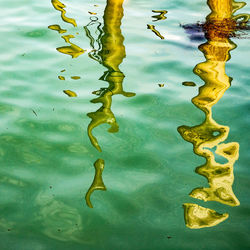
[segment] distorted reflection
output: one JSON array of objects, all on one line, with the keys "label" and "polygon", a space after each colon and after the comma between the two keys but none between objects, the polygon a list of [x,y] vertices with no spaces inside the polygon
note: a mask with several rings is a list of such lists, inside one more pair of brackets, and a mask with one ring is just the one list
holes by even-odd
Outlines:
[{"label": "distorted reflection", "polygon": [[[125,51],[125,47],[123,43],[124,39],[120,28],[123,15],[123,0],[107,0],[107,2],[103,18],[104,24],[102,29],[97,17],[91,17],[90,23],[84,27],[87,36],[90,40],[90,45],[93,50],[89,53],[89,57],[97,61],[105,67],[107,68],[100,80],[107,81],[108,86],[92,92],[94,94],[98,96],[98,97],[91,100],[92,103],[101,103],[102,105],[98,110],[87,114],[92,119],[87,129],[89,138],[92,144],[98,151],[102,151],[97,139],[93,134],[93,129],[102,124],[106,123],[110,125],[109,132],[113,133],[119,131],[119,126],[111,109],[112,101],[112,96],[120,94],[126,97],[132,97],[136,93],[126,92],[123,89],[123,85],[124,75],[119,68],[119,67],[126,55]],[[104,168],[104,159],[98,159],[94,165],[96,171],[94,180],[85,197],[87,205],[91,208],[90,195],[95,190],[106,190],[102,178],[102,172]],[[96,40],[92,37],[90,29],[96,27],[95,34],[97,34]]]},{"label": "distorted reflection", "polygon": [[164,39],[164,35],[163,37],[158,30],[157,31],[154,25],[149,25],[148,23],[147,28],[148,29],[152,30],[152,31],[154,34],[162,39]]},{"label": "distorted reflection", "polygon": [[[203,187],[195,188],[190,194],[191,197],[205,201],[214,201],[231,206],[238,206],[240,203],[233,192],[232,187],[234,179],[233,168],[235,162],[239,156],[239,144],[235,142],[222,143],[227,139],[229,132],[229,127],[217,123],[212,117],[212,106],[216,104],[222,97],[231,84],[232,78],[226,75],[225,70],[225,64],[230,58],[230,51],[236,48],[236,45],[228,38],[236,35],[237,27],[245,28],[250,15],[242,14],[233,17],[233,13],[245,5],[245,3],[237,3],[231,0],[217,1],[219,0],[208,0],[208,4],[212,12],[207,16],[205,24],[202,27],[204,31],[207,42],[199,46],[199,50],[204,54],[206,61],[196,65],[193,71],[197,75],[206,83],[199,89],[199,94],[192,99],[192,103],[205,113],[205,121],[201,124],[193,127],[183,126],[178,127],[178,131],[185,140],[193,144],[194,153],[205,158],[206,162],[204,165],[197,167],[195,171],[207,179],[209,186],[208,188]],[[194,228],[212,227],[220,223],[228,218],[228,213],[220,214],[213,210],[190,203],[184,203],[185,222],[187,227]],[[215,159],[216,155],[223,156],[227,163],[220,163]],[[215,153],[211,152],[215,149]]]},{"label": "distorted reflection", "polygon": [[58,33],[61,33],[59,34],[64,33],[68,31],[64,29],[61,29],[60,25],[49,25],[48,27],[49,29],[58,31]]},{"label": "distorted reflection", "polygon": [[[84,50],[69,40],[75,37],[72,34],[68,35],[61,36],[66,43],[70,44],[70,46],[64,46],[56,48],[58,52],[69,55],[73,58],[76,58],[85,52],[85,50]],[[57,10],[61,12],[61,17],[64,22],[72,24],[75,28],[77,25],[75,19],[66,17],[65,15],[66,13],[66,9],[65,11],[66,6],[64,4],[57,0],[51,0],[53,7]],[[53,25],[49,25],[48,28],[52,30],[58,31],[59,35],[67,32],[67,30],[60,27],[60,25],[55,24]],[[70,97],[77,97],[77,95],[74,91],[70,90],[64,90],[63,92]],[[61,80],[65,80],[65,77],[59,74],[58,79]],[[62,72],[66,71],[65,70],[64,68],[61,72]]]},{"label": "distorted reflection", "polygon": [[[58,52],[68,55],[69,55],[73,58],[77,58],[78,57],[86,51],[75,44],[71,42],[71,39],[75,38],[74,35],[70,34],[68,35],[64,35],[60,37],[70,46],[63,46],[56,48]],[[51,0],[53,7],[57,10],[61,12],[61,17],[64,22],[71,24],[75,27],[77,27],[77,25],[75,19],[71,18],[65,16],[66,12],[65,7],[66,9],[66,5],[57,0]],[[49,29],[57,31],[60,35],[67,32],[67,30],[62,28],[58,24],[54,24],[48,26]],[[60,75],[57,77],[61,80],[65,80],[65,77]],[[64,93],[71,97],[77,95],[68,95],[68,90],[65,90]],[[64,73],[65,70],[60,71]]]},{"label": "distorted reflection", "polygon": [[93,191],[94,192],[96,190],[101,190],[105,191],[106,189],[106,188],[103,182],[102,177],[102,173],[104,169],[104,161],[103,159],[99,159],[94,163],[95,171],[95,176],[92,184],[88,191],[87,191],[85,199],[86,199],[86,202],[89,207],[93,208],[92,204],[90,200],[90,197]]},{"label": "distorted reflection", "polygon": [[152,10],[153,13],[160,13],[157,15],[155,15],[151,17],[156,19],[152,21],[155,21],[164,20],[168,18],[164,15],[169,11],[163,10]]},{"label": "distorted reflection", "polygon": [[[153,22],[154,22],[167,19],[168,18],[164,15],[169,11],[165,10],[152,10],[153,13],[160,13],[157,15],[153,15],[152,18],[154,18]],[[151,30],[154,34],[163,40],[164,38],[165,40],[164,36],[162,36],[160,32],[155,28],[155,25],[153,25],[147,24],[147,29]]]},{"label": "distorted reflection", "polygon": [[73,25],[75,28],[77,25],[75,19],[71,18],[65,16],[66,12],[65,7],[66,7],[63,3],[58,0],[51,0],[51,2],[54,8],[59,11],[61,12],[61,16],[62,20]]},{"label": "distorted reflection", "polygon": [[84,50],[70,41],[70,39],[75,38],[73,35],[66,35],[61,37],[65,40],[66,43],[70,44],[70,46],[63,46],[56,49],[61,53],[70,55],[72,58],[76,58],[85,52],[85,50]]}]

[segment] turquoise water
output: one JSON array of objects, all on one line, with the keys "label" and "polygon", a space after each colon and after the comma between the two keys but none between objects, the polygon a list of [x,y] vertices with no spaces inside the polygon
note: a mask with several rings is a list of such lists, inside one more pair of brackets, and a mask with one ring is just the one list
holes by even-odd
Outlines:
[{"label": "turquoise water", "polygon": [[[212,201],[206,202],[192,198],[188,195],[194,188],[208,185],[206,179],[194,172],[195,168],[204,163],[204,159],[193,152],[193,146],[182,138],[177,129],[181,125],[196,126],[204,121],[204,113],[192,104],[191,99],[198,94],[198,88],[205,83],[193,71],[194,66],[205,61],[203,53],[196,47],[207,40],[191,41],[181,25],[203,21],[210,11],[205,1],[195,0],[190,3],[183,1],[160,1],[155,3],[143,0],[125,2],[121,28],[126,54],[119,67],[125,76],[123,83],[124,91],[137,94],[128,98],[122,95],[114,95],[111,108],[119,127],[118,133],[108,133],[109,124],[97,126],[93,131],[103,151],[99,153],[89,140],[87,128],[91,120],[86,114],[96,111],[101,105],[89,102],[95,97],[92,92],[107,87],[108,82],[98,80],[108,68],[87,56],[92,49],[83,27],[89,23],[91,16],[97,16],[102,24],[106,1],[64,1],[67,16],[76,19],[77,27],[62,21],[60,12],[54,9],[50,1],[13,1],[6,3],[0,2],[3,18],[0,28],[1,38],[0,111],[1,115],[0,134],[0,250],[87,249],[248,249],[250,245],[250,204],[248,184],[250,180],[248,144],[250,137],[248,130],[250,124],[249,111],[249,39],[231,39],[238,46],[231,52],[231,59],[226,64],[226,74],[233,78],[231,86],[213,108],[213,118],[220,125],[231,127],[226,142],[236,142],[240,144],[239,158],[234,165],[234,179],[233,190],[241,205],[232,207]],[[229,215],[228,219],[217,226],[193,230],[185,226],[182,203],[194,203]],[[67,45],[58,33],[47,27],[56,23],[76,37],[70,41],[87,51],[76,58],[58,52],[56,48]],[[90,198],[94,208],[90,208],[86,205],[84,197],[92,182],[95,174],[93,164],[99,157],[105,161],[103,178],[107,191],[95,191]],[[152,10],[167,10],[166,20],[152,22]],[[153,24],[165,39],[159,39],[146,25]],[[70,99],[63,90],[73,90],[78,96]],[[195,87],[182,86],[183,81],[192,81],[196,83]],[[250,13],[248,5],[238,12]],[[71,76],[81,76],[78,80],[71,79]],[[94,26],[90,33],[96,37]],[[66,80],[60,80],[57,76],[64,76]],[[88,11],[98,13],[92,15]]]}]

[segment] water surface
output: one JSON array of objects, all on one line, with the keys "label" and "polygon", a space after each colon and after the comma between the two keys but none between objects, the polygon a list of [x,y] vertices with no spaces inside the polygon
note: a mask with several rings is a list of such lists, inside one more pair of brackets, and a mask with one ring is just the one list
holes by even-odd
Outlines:
[{"label": "water surface", "polygon": [[[29,250],[40,249],[234,249],[248,249],[250,245],[249,211],[250,205],[248,184],[250,180],[248,145],[250,139],[248,128],[250,124],[249,113],[248,67],[249,43],[246,34],[242,39],[230,38],[222,43],[228,43],[228,51],[223,50],[223,59],[210,58],[222,53],[206,53],[198,49],[199,45],[207,43],[207,39],[201,34],[193,40],[190,33],[179,25],[195,24],[199,21],[205,21],[211,11],[205,1],[161,1],[154,3],[145,0],[127,1],[121,6],[113,1],[63,1],[66,7],[55,8],[57,1],[36,1],[31,3],[22,0],[1,4],[3,18],[0,30],[2,37],[0,44],[2,50],[1,63],[0,110],[1,114],[0,175],[0,215],[1,249]],[[234,179],[230,184],[235,198],[234,207],[214,199],[207,202],[188,195],[197,187],[209,187],[208,180],[194,171],[197,167],[205,164],[205,158],[193,152],[193,144],[181,134],[180,128],[195,128],[211,115],[216,124],[216,129],[203,128],[210,133],[227,131],[226,136],[212,142],[209,157],[214,157],[219,164],[224,164],[226,158],[215,152],[216,146],[223,143],[239,148],[239,159],[236,152],[232,164]],[[197,229],[191,229],[185,225],[183,204],[195,204],[230,216],[218,225]],[[87,206],[85,196],[93,181],[95,173],[93,164],[99,159],[104,160],[103,183],[99,183],[99,188],[108,190],[93,192],[90,198],[93,208]],[[210,83],[215,84],[219,81],[226,85],[215,95],[213,89],[207,89],[202,97],[206,102],[201,105],[191,101],[199,99],[199,87]],[[213,78],[206,72],[207,67],[218,62],[216,69],[223,74]],[[151,17],[160,14],[151,11],[166,10],[163,20]],[[193,71],[202,61],[208,66],[200,71]],[[147,25],[153,25],[164,39],[149,29]],[[249,13],[249,4],[236,13]],[[92,132],[96,140],[91,137],[90,128],[91,121],[96,125]],[[194,82],[196,86],[184,86],[182,82]]]}]

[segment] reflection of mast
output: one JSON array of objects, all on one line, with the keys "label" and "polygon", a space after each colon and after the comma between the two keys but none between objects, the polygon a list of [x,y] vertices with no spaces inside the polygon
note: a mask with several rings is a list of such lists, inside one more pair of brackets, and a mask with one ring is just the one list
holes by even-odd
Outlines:
[{"label": "reflection of mast", "polygon": [[90,101],[96,103],[102,103],[102,106],[95,112],[88,113],[88,115],[92,120],[88,127],[88,135],[94,147],[101,151],[101,149],[96,138],[93,136],[92,131],[94,128],[102,124],[107,123],[111,126],[108,132],[117,132],[119,128],[114,115],[111,110],[112,98],[113,95],[121,94],[128,97],[136,95],[133,93],[124,92],[122,84],[125,76],[120,70],[119,67],[126,55],[125,52],[125,48],[123,44],[124,38],[122,35],[120,27],[121,25],[121,20],[123,16],[123,8],[122,6],[123,0],[108,0],[107,5],[104,12],[104,25],[103,30],[104,34],[101,39],[102,49],[98,54],[101,59],[101,63],[108,69],[100,79],[108,82],[109,86],[106,88],[102,88],[98,91],[92,92],[100,96]]},{"label": "reflection of mast", "polygon": [[[100,96],[90,101],[93,103],[100,103],[103,105],[96,111],[87,114],[92,119],[88,127],[88,135],[92,144],[97,150],[101,152],[101,149],[97,140],[92,134],[92,130],[99,125],[106,123],[112,127],[107,131],[112,132],[117,132],[119,128],[114,115],[111,110],[112,98],[113,95],[121,94],[127,97],[130,97],[136,95],[134,93],[124,92],[122,84],[125,76],[120,70],[119,67],[126,55],[125,52],[125,48],[123,44],[124,38],[122,35],[120,27],[121,25],[121,20],[123,16],[123,0],[107,0],[107,4],[104,13],[104,21],[103,34],[100,39],[101,45],[101,49],[98,53],[98,55],[94,54],[94,59],[98,60],[104,66],[108,69],[100,79],[108,82],[109,86],[93,92],[93,94]],[[101,173],[102,171],[98,170],[98,166],[101,166],[103,171],[104,166],[104,161],[100,159],[97,161],[102,161],[102,164],[95,164],[96,174],[95,179],[87,193],[85,198],[88,206],[92,207],[90,200],[90,195],[94,190],[99,189],[97,185],[95,188],[95,182],[103,183]],[[90,35],[85,27],[86,34],[90,37]],[[105,190],[104,185],[101,190]],[[91,39],[91,43],[93,44],[93,39]],[[96,178],[100,178],[98,182]],[[97,170],[99,174],[97,176]]]},{"label": "reflection of mast", "polygon": [[[220,143],[227,139],[229,131],[229,127],[220,125],[213,120],[212,115],[212,106],[220,100],[224,93],[230,86],[231,78],[226,75],[225,70],[225,64],[230,58],[229,52],[237,46],[228,39],[231,32],[233,32],[236,26],[236,21],[232,14],[238,9],[244,5],[244,3],[236,3],[230,0],[208,0],[208,4],[212,11],[208,16],[204,26],[207,42],[199,46],[205,57],[206,61],[197,65],[194,69],[194,73],[198,75],[205,83],[199,90],[199,94],[191,100],[194,104],[205,113],[205,121],[200,125],[192,127],[184,126],[179,127],[178,131],[185,140],[193,144],[194,153],[203,157],[206,159],[206,164],[196,168],[197,173],[207,178],[209,184],[209,188],[196,188],[190,194],[191,197],[206,201],[215,201],[232,206],[237,206],[240,204],[233,192],[232,187],[234,179],[233,170],[233,166],[239,155],[239,145],[237,142],[225,143]],[[193,228],[213,227],[228,218],[228,214],[220,214],[213,210],[190,203],[184,204],[186,226]],[[215,157],[211,149],[216,147],[216,154],[224,157],[228,161],[223,164],[216,162]]]}]

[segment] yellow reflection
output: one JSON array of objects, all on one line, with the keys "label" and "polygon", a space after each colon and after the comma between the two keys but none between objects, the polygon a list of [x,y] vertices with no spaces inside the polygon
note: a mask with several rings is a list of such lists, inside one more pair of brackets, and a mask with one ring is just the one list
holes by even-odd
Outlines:
[{"label": "yellow reflection", "polygon": [[160,13],[157,15],[151,16],[156,19],[152,21],[155,21],[164,20],[168,18],[164,15],[169,11],[163,10],[152,10],[153,13]]},{"label": "yellow reflection", "polygon": [[[93,134],[93,129],[98,126],[105,123],[109,124],[110,126],[109,132],[113,133],[118,131],[119,129],[115,116],[111,110],[112,100],[112,96],[120,94],[127,97],[131,97],[135,95],[134,93],[123,91],[123,85],[124,75],[119,68],[119,67],[126,55],[125,48],[123,44],[124,38],[121,32],[121,22],[123,15],[123,0],[107,0],[107,2],[103,17],[104,25],[102,29],[100,28],[101,24],[96,17],[92,17],[90,23],[84,27],[86,34],[90,39],[90,44],[93,50],[89,53],[89,57],[97,61],[108,69],[100,79],[108,83],[108,87],[102,88],[99,90],[93,91],[93,94],[97,95],[97,98],[91,100],[92,103],[101,103],[102,105],[98,110],[87,114],[92,119],[87,129],[89,138],[92,144],[97,150],[101,152],[101,148],[96,137]],[[95,177],[92,185],[86,195],[86,202],[89,207],[93,207],[90,201],[90,195],[95,189],[106,190],[102,180],[102,171],[104,167],[104,161],[100,159],[94,164],[96,171]],[[97,25],[97,30],[100,33],[96,40],[93,38],[89,29],[91,25],[95,24]],[[95,49],[95,44],[97,44],[97,49]]]},{"label": "yellow reflection", "polygon": [[106,188],[103,182],[102,177],[102,173],[104,169],[104,161],[103,159],[99,159],[94,163],[95,171],[95,176],[92,184],[91,185],[91,186],[87,192],[85,197],[86,201],[86,204],[91,208],[93,208],[92,204],[90,200],[90,197],[92,193],[96,190],[101,190],[105,191],[106,189]]},{"label": "yellow reflection", "polygon": [[214,210],[202,207],[196,204],[186,203],[187,204],[183,204],[184,210],[184,216],[186,224],[186,226],[192,229],[197,229],[207,227],[215,226],[228,218],[228,214],[220,214],[215,211]]},{"label": "yellow reflection", "polygon": [[[73,35],[64,35],[62,37],[66,43],[70,44],[70,46],[66,46],[58,47],[57,50],[58,51],[61,53],[69,55],[73,58],[76,58],[85,52],[85,50],[84,50],[75,44],[70,41],[71,38],[75,38],[74,37]],[[77,25],[75,19],[66,17],[65,14],[66,12],[64,8],[66,7],[64,4],[57,0],[51,0],[51,2],[54,8],[59,11],[61,12],[61,19],[67,23],[71,23],[75,28]],[[65,33],[68,31],[66,29],[62,29],[59,25],[55,24],[53,25],[49,25],[48,27],[49,29],[58,31],[58,33]]]},{"label": "yellow reflection", "polygon": [[[61,36],[65,42],[69,44],[68,46],[64,46],[56,48],[57,51],[63,54],[70,55],[73,59],[78,57],[86,51],[84,50],[75,44],[70,41],[70,39],[75,38],[74,35],[68,34],[69,35],[65,35]],[[51,0],[53,7],[57,10],[61,12],[61,17],[64,22],[72,24],[75,28],[77,25],[75,19],[66,17],[65,15],[66,13],[66,9],[65,11],[66,6],[64,4],[57,0]],[[52,24],[54,25],[49,25],[48,28],[52,30],[58,31],[59,35],[67,32],[67,30],[62,28],[58,25],[56,24]],[[70,97],[77,97],[77,95],[74,91],[68,90],[64,90],[63,92]],[[61,80],[65,80],[65,77],[61,75],[58,75],[58,79]],[[75,79],[80,79],[80,77],[73,76],[72,79],[77,80]],[[65,68],[64,70],[61,70],[61,72],[65,72]]]},{"label": "yellow reflection", "polygon": [[[96,138],[92,132],[94,128],[107,122],[111,127],[108,132],[117,132],[119,128],[114,115],[111,110],[112,100],[112,96],[120,94],[127,97],[133,96],[136,94],[129,92],[124,92],[122,84],[123,84],[124,74],[120,71],[119,67],[126,55],[125,52],[125,48],[123,44],[124,38],[121,32],[120,25],[121,27],[121,21],[123,14],[122,0],[108,0],[104,13],[104,24],[103,31],[97,41],[101,44],[100,49],[96,54],[96,50],[89,54],[91,58],[97,60],[108,69],[100,79],[108,82],[109,86],[93,92],[98,97],[90,101],[93,103],[100,103],[103,105],[96,111],[87,114],[92,119],[88,127],[88,135],[93,146],[101,152],[101,148]],[[85,26],[86,35],[91,38],[91,45],[94,49],[94,42],[87,27]]]},{"label": "yellow reflection", "polygon": [[68,31],[60,28],[62,27],[59,27],[61,26],[54,24],[56,25],[49,25],[48,27],[49,29],[58,31],[58,33],[64,33]]},{"label": "yellow reflection", "polygon": [[58,0],[51,0],[51,2],[54,8],[59,11],[61,12],[61,16],[62,20],[73,25],[75,28],[77,25],[75,19],[71,18],[65,16],[66,12],[66,10],[64,8],[66,7],[63,3]]},{"label": "yellow reflection", "polygon": [[61,37],[65,40],[65,42],[70,44],[70,46],[65,46],[57,48],[58,51],[62,53],[70,55],[72,58],[76,58],[85,52],[83,49],[78,46],[74,44],[70,41],[71,38],[75,38],[74,37],[73,35],[66,35]]},{"label": "yellow reflection", "polygon": [[163,37],[158,30],[157,31],[154,25],[149,25],[148,23],[147,28],[148,29],[152,30],[153,33],[156,33],[154,34],[162,39],[164,39],[164,35]]},{"label": "yellow reflection", "polygon": [[[207,42],[199,46],[199,50],[204,54],[206,61],[196,65],[193,72],[200,77],[205,83],[199,90],[199,94],[192,99],[192,103],[205,113],[205,119],[203,123],[199,125],[191,127],[185,126],[179,126],[178,131],[185,140],[193,144],[194,153],[205,158],[206,162],[204,165],[197,167],[195,172],[207,178],[209,186],[208,188],[200,187],[193,190],[190,194],[191,197],[205,201],[214,201],[231,206],[238,206],[240,203],[233,192],[232,187],[234,179],[233,166],[239,155],[239,144],[236,142],[222,143],[227,139],[229,132],[229,127],[218,124],[212,117],[212,108],[222,97],[227,89],[230,87],[231,79],[225,72],[225,64],[230,58],[230,51],[237,47],[229,38],[236,28],[238,16],[231,15],[237,10],[245,5],[245,3],[236,3],[231,0],[208,0],[208,4],[212,12],[207,16],[204,28]],[[186,226],[193,228],[213,227],[228,218],[228,214],[219,214],[213,210],[190,203],[184,204]],[[218,163],[215,158],[216,154],[224,158],[227,163]],[[215,155],[212,151],[215,149]]]}]

